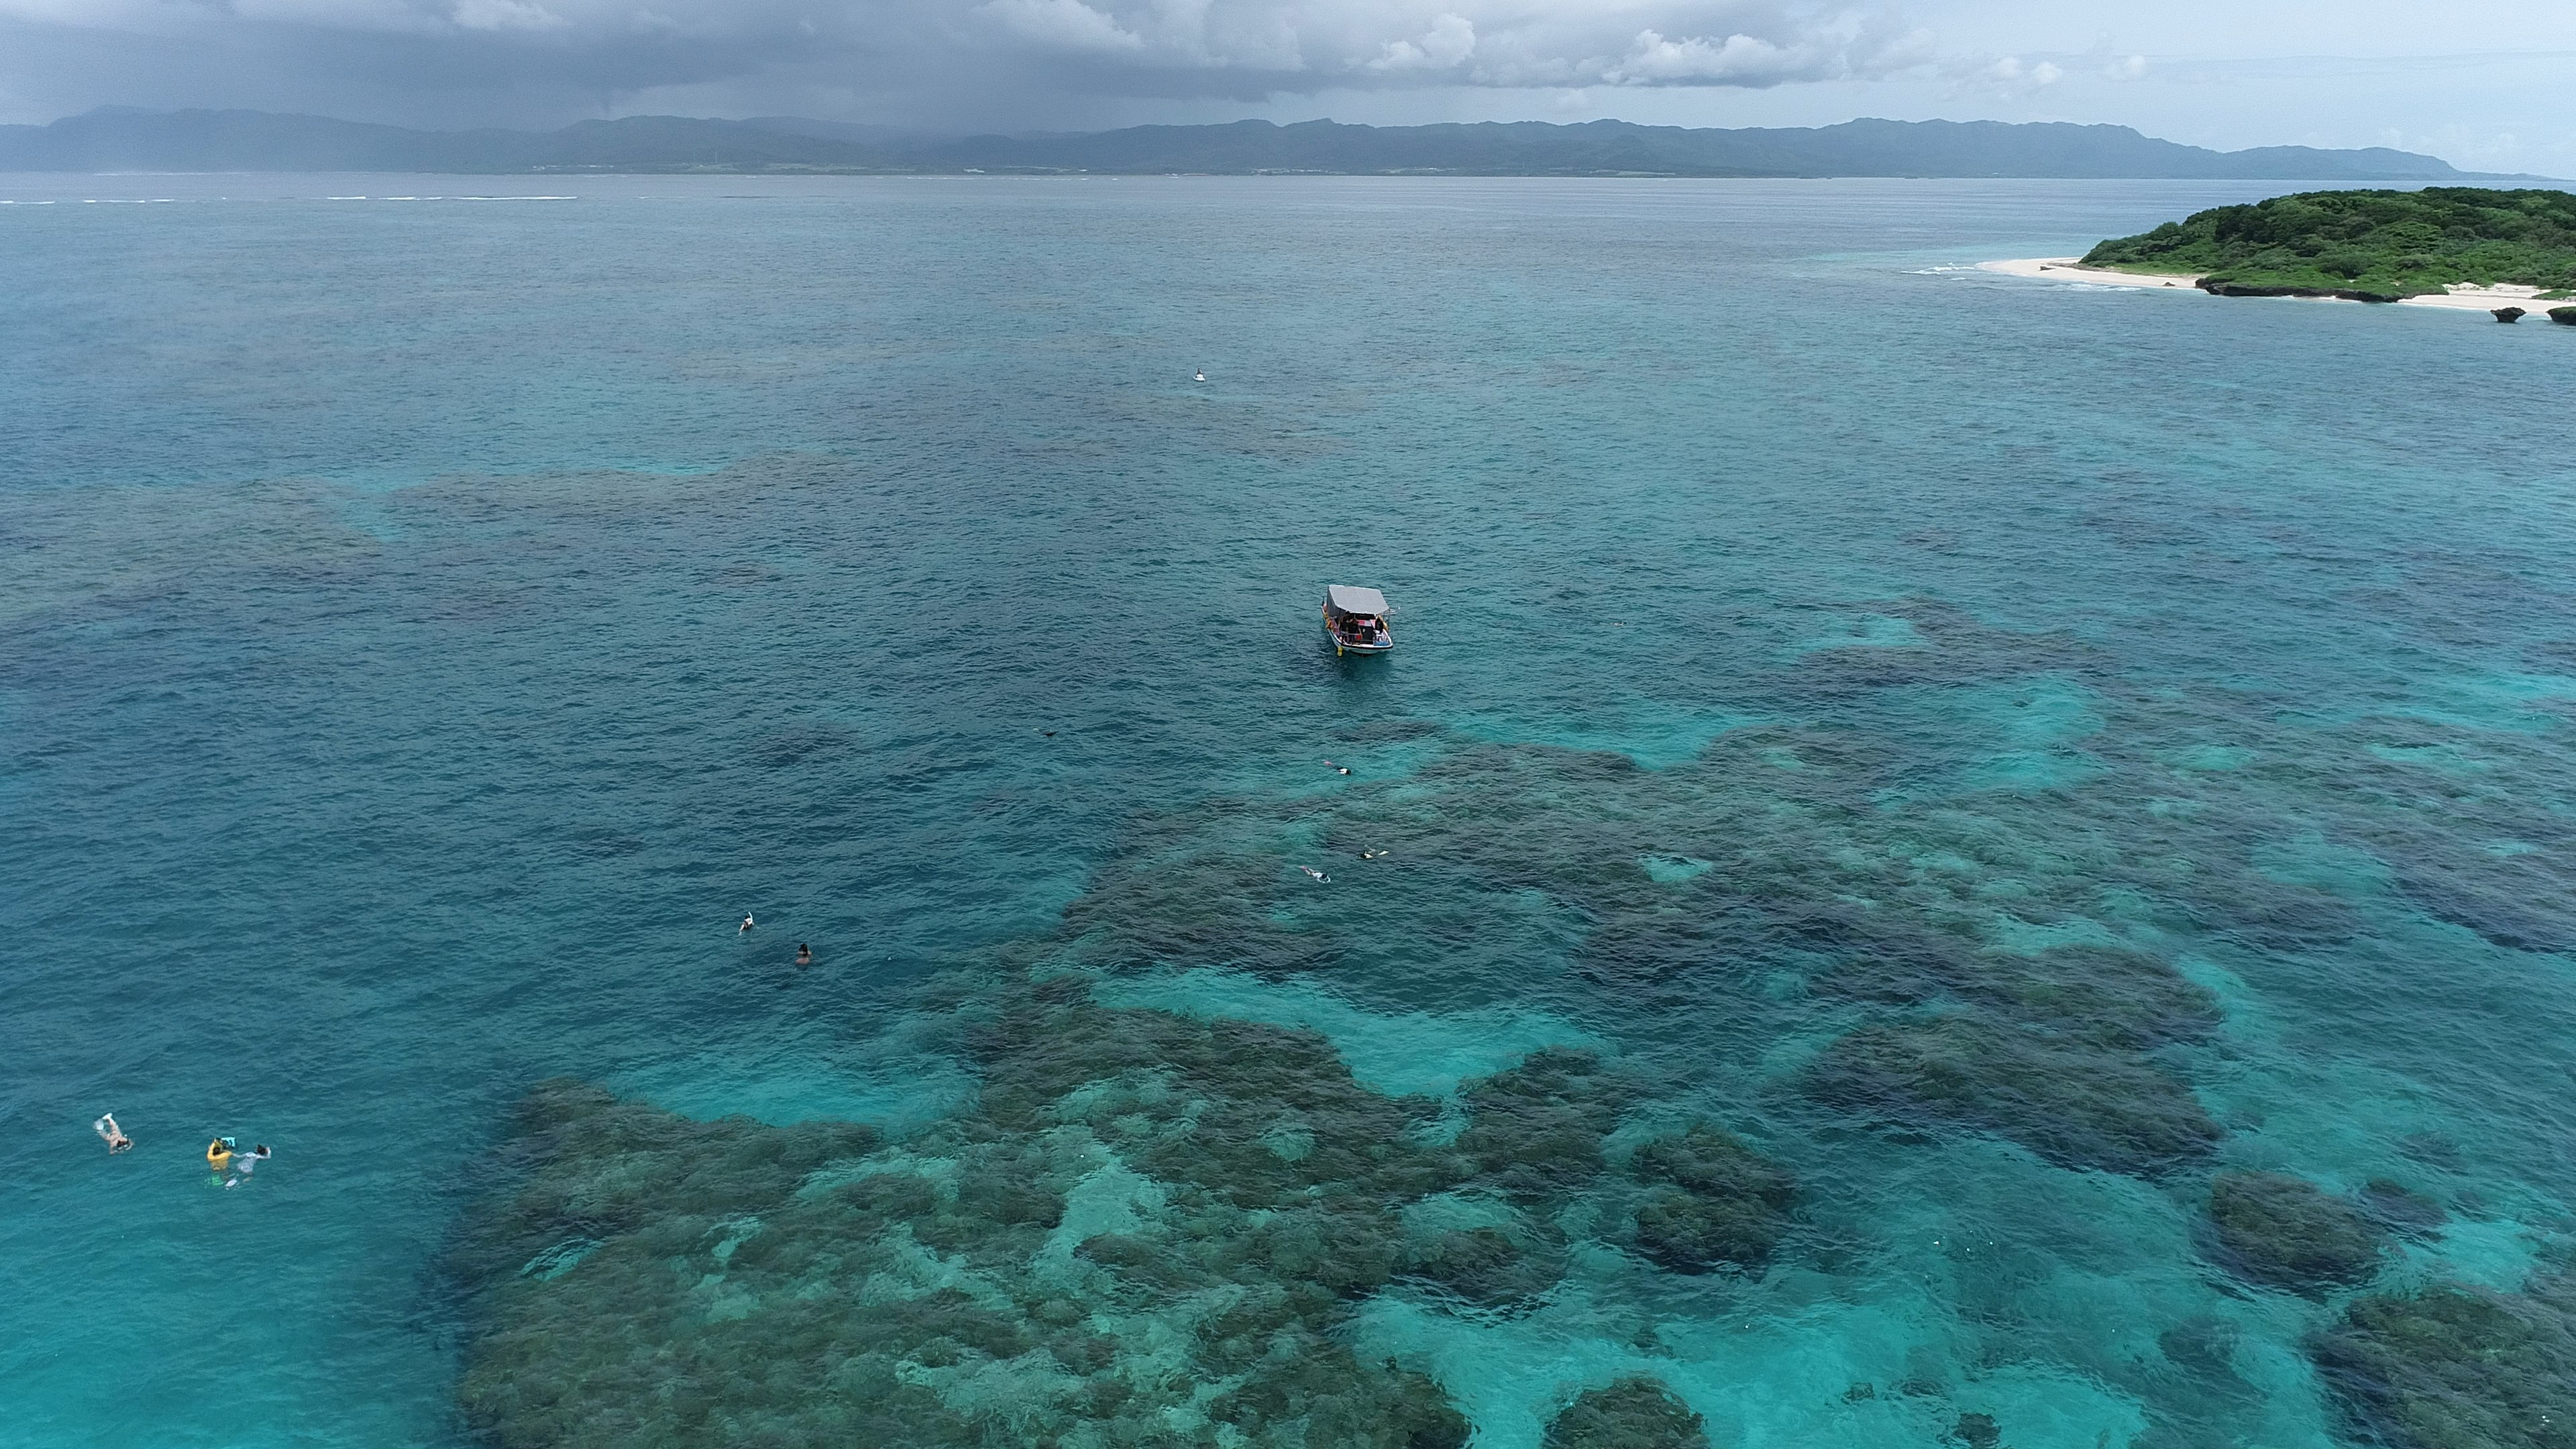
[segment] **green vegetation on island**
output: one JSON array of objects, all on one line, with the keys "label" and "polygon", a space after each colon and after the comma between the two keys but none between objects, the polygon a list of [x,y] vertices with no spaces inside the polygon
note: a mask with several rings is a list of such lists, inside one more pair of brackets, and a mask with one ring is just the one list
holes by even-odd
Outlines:
[{"label": "green vegetation on island", "polygon": [[2555,291],[2576,288],[2576,195],[2561,191],[2441,187],[2412,191],[2365,190],[2304,193],[2206,210],[2138,236],[2105,240],[2083,257],[2086,266],[2147,273],[2198,273],[2203,290],[2237,296],[2331,296],[2384,303],[2444,291],[2452,285],[2527,285]]}]

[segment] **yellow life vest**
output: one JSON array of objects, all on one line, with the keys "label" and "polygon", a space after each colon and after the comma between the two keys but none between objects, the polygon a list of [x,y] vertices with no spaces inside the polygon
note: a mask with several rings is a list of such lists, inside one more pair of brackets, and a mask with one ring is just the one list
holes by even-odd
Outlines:
[{"label": "yellow life vest", "polygon": [[219,1139],[210,1143],[206,1156],[210,1169],[217,1174],[223,1172],[229,1165],[233,1155]]}]

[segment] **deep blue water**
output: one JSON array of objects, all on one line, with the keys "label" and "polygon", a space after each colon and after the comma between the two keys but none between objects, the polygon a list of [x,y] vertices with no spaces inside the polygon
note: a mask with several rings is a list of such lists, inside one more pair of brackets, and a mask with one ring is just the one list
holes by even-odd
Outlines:
[{"label": "deep blue water", "polygon": [[[2576,331],[2435,311],[2108,291],[1975,273],[1976,259],[2065,253],[2259,188],[2156,183],[634,179],[539,186],[484,178],[0,178],[0,1091],[18,1162],[0,1223],[15,1308],[0,1328],[1,1440],[32,1444],[453,1445],[459,1340],[434,1262],[529,1083],[579,1074],[689,1114],[922,1122],[972,1093],[972,1075],[926,1042],[910,989],[935,967],[1041,933],[1144,839],[1278,855],[1282,911],[1331,914],[1348,948],[1334,971],[1288,981],[1183,958],[1113,988],[1146,1004],[1320,1026],[1366,1084],[1439,1092],[1548,1041],[1587,1041],[1710,1103],[1800,1171],[1804,1221],[1867,1252],[1714,1287],[1615,1264],[1508,1322],[1446,1318],[1397,1293],[1362,1306],[1358,1338],[1433,1374],[1494,1446],[1533,1446],[1548,1403],[1635,1360],[1634,1316],[1659,1324],[1661,1373],[1730,1445],[1931,1444],[1948,1423],[1844,1399],[1849,1382],[1932,1376],[2025,1448],[2121,1444],[2186,1421],[2210,1443],[2325,1444],[2333,1418],[2297,1345],[2328,1307],[2232,1287],[2192,1244],[2193,1188],[2063,1168],[1974,1132],[1931,1143],[1812,1127],[1778,1091],[1845,1016],[1805,1006],[1797,953],[1745,941],[1736,994],[1625,995],[1568,970],[1589,927],[1536,880],[1306,889],[1298,814],[1492,745],[1598,749],[1668,772],[1744,730],[1804,730],[1875,751],[1871,813],[1821,834],[1756,775],[1730,782],[1728,834],[1885,882],[1990,945],[2116,938],[2173,958],[2223,1004],[2219,1033],[2175,1058],[2226,1137],[2218,1159],[2345,1187],[2392,1176],[2451,1205],[2451,1224],[2387,1271],[2513,1288],[2569,1223],[2576,926]],[[1355,667],[1320,645],[1313,604],[1325,581],[1379,583],[1400,606],[1398,653]],[[2134,1369],[2171,1325],[2224,1320],[2245,1395]],[[198,1153],[220,1131],[278,1150],[244,1190],[210,1190]],[[1881,680],[1845,660],[1927,649],[1956,665]],[[111,1160],[87,1125],[112,1108],[140,1145]]]}]

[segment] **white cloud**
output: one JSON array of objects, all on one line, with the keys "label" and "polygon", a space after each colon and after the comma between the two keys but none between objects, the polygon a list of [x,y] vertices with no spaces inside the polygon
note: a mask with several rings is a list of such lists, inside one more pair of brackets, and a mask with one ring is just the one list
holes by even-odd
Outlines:
[{"label": "white cloud", "polygon": [[2113,61],[2105,70],[2104,74],[2111,79],[2118,81],[2135,81],[2144,79],[2148,70],[2148,58],[2142,54],[2132,54]]},{"label": "white cloud", "polygon": [[2049,60],[2026,64],[2020,57],[2008,55],[1991,60],[1975,72],[1975,78],[2003,92],[2026,93],[2053,85],[2064,77],[2063,69]]},{"label": "white cloud", "polygon": [[544,31],[565,29],[570,22],[538,5],[519,0],[457,0],[450,16],[458,26],[471,30],[494,31]]},{"label": "white cloud", "polygon": [[1810,59],[1771,42],[1738,32],[1719,41],[1696,37],[1670,41],[1653,29],[1640,32],[1627,56],[1604,71],[1601,78],[1613,84],[1768,83],[1792,77],[1812,66]]},{"label": "white cloud", "polygon": [[1472,54],[1476,45],[1475,29],[1471,21],[1453,12],[1439,16],[1430,29],[1417,37],[1386,42],[1379,58],[1368,63],[1368,69],[1375,71],[1394,71],[1454,67]]}]

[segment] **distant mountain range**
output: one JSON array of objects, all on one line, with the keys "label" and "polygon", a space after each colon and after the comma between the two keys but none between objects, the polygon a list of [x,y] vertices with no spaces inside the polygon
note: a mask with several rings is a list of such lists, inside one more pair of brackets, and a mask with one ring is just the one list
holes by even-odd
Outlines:
[{"label": "distant mountain range", "polygon": [[307,116],[236,110],[160,112],[110,107],[43,125],[0,126],[0,171],[357,171],[507,174],[610,172],[1009,174],[1263,173],[1773,177],[1841,176],[2239,179],[2417,184],[2542,179],[2461,172],[2438,158],[2382,148],[2347,150],[2273,146],[2224,153],[2150,138],[2123,126],[2046,123],[1855,121],[1821,128],[1691,129],[1602,121],[1566,125],[1526,122],[1383,127],[1317,122],[1135,127],[1098,133],[955,136],[794,118],[735,120],[645,117],[583,122],[552,131],[428,131]]}]

